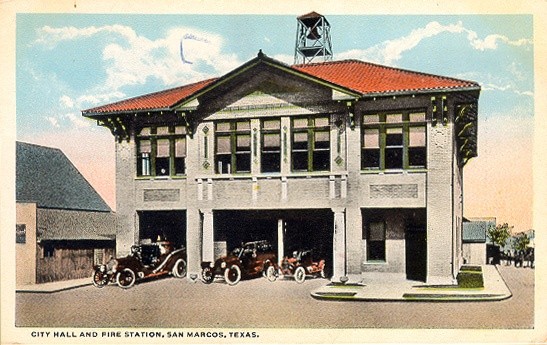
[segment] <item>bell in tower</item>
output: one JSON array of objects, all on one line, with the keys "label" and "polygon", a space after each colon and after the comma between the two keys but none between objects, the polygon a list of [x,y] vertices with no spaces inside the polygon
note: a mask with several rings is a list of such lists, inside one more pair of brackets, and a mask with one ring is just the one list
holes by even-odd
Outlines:
[{"label": "bell in tower", "polygon": [[294,64],[304,64],[314,62],[319,62],[330,61],[333,59],[332,50],[332,46],[330,36],[330,25],[325,17],[315,12],[310,12],[310,13],[297,17],[297,32],[295,49]]}]

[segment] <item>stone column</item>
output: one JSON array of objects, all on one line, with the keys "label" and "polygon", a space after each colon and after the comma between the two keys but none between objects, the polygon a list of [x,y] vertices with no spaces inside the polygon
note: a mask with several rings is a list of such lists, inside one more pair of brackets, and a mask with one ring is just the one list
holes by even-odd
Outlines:
[{"label": "stone column", "polygon": [[201,212],[203,214],[202,231],[202,261],[214,261],[214,228],[213,213],[211,209],[202,209]]},{"label": "stone column", "polygon": [[284,252],[284,223],[283,219],[278,219],[278,262],[280,266],[282,261],[283,260]]},{"label": "stone column", "polygon": [[333,208],[332,210],[334,213],[334,224],[333,247],[333,273],[332,282],[347,282],[346,269],[346,238],[345,215],[345,208]]}]

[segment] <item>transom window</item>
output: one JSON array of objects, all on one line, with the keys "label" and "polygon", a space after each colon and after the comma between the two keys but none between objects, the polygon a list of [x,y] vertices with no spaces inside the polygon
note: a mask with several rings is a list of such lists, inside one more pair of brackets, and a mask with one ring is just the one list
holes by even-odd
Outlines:
[{"label": "transom window", "polygon": [[183,126],[155,126],[142,128],[137,135],[137,176],[179,176],[185,174],[186,146],[186,128]]},{"label": "transom window", "polygon": [[362,159],[361,163],[362,169],[373,170],[426,168],[426,119],[425,112],[418,112],[406,111],[408,112],[395,113],[367,114],[363,115],[362,137]]},{"label": "transom window", "polygon": [[316,117],[310,117],[296,118],[292,119],[292,171],[330,171],[330,128],[328,116],[322,116]]},{"label": "transom window", "polygon": [[281,166],[281,123],[279,119],[267,119],[261,121],[261,132],[262,136],[261,151],[261,172],[265,173],[280,172]]},{"label": "transom window", "polygon": [[220,174],[247,173],[251,172],[251,132],[249,120],[239,120],[237,121],[231,121],[217,122],[215,125],[216,140],[215,151],[215,160],[216,172]]}]

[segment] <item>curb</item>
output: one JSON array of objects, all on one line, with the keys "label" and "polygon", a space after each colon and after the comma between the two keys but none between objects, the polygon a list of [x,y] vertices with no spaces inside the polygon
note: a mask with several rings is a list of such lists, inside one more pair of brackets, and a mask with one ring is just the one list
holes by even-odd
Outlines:
[{"label": "curb", "polygon": [[79,288],[92,285],[92,283],[80,283],[82,284],[78,284],[64,287],[54,288],[49,288],[51,289],[46,288],[38,289],[34,288],[24,289],[16,289],[15,292],[18,293],[29,293],[46,294],[60,292]]}]

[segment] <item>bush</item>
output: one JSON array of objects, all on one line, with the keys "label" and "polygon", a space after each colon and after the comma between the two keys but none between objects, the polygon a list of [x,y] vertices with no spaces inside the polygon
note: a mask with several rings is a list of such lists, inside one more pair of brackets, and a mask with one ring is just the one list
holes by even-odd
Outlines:
[{"label": "bush", "polygon": [[482,272],[481,270],[464,270],[463,269],[458,273],[457,277],[458,287],[463,288],[484,288],[484,282]]}]

